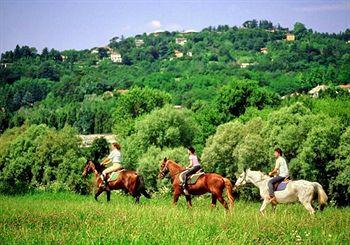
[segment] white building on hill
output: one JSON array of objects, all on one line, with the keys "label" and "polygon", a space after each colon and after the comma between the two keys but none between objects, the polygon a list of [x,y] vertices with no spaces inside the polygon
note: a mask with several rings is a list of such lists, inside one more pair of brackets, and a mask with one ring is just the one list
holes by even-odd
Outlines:
[{"label": "white building on hill", "polygon": [[122,57],[120,53],[114,51],[110,53],[110,58],[112,62],[118,63],[122,63]]},{"label": "white building on hill", "polygon": [[105,138],[109,144],[114,143],[116,142],[116,138],[115,135],[111,134],[93,134],[89,135],[77,135],[81,138],[82,142],[81,147],[87,147],[91,146],[94,140],[98,138]]}]

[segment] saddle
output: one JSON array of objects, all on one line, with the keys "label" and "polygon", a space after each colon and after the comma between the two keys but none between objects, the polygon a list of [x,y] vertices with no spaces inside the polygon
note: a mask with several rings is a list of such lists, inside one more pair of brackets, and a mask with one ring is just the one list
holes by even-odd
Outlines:
[{"label": "saddle", "polygon": [[290,180],[289,177],[286,177],[286,178],[279,182],[274,183],[273,187],[274,191],[280,191],[285,190],[285,189],[287,185]]},{"label": "saddle", "polygon": [[[188,177],[186,181],[186,184],[189,185],[195,184],[199,178],[199,177],[203,175],[205,173],[201,170],[199,170],[199,171],[194,174],[193,174],[189,176]],[[180,182],[183,182],[183,173],[185,172],[182,172],[179,176]]]},{"label": "saddle", "polygon": [[124,167],[123,169],[121,169],[117,171],[107,174],[107,182],[115,181],[120,175],[121,172],[126,170],[124,169]]}]

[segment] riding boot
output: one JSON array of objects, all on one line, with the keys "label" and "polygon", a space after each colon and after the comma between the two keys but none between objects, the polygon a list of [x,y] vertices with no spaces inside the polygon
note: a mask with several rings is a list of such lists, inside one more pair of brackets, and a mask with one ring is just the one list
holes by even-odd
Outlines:
[{"label": "riding boot", "polygon": [[106,177],[103,173],[102,176],[101,174],[104,188],[106,188],[108,184],[107,175]]},{"label": "riding boot", "polygon": [[182,184],[180,185],[183,190],[183,191],[185,195],[189,195],[189,193],[187,189],[186,188],[186,182],[182,182],[184,183],[180,183]]},{"label": "riding boot", "polygon": [[277,200],[275,196],[270,196],[269,199],[270,203],[274,205],[277,205],[278,204]]}]

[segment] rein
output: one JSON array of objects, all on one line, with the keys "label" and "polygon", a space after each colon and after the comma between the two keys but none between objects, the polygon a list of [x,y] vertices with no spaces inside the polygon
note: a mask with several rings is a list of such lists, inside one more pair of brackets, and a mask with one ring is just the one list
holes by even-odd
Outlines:
[{"label": "rein", "polygon": [[101,174],[97,169],[95,163],[94,164],[91,160],[91,163],[88,163],[93,166],[89,166],[93,171],[95,175],[101,175],[102,171],[101,170]]},{"label": "rein", "polygon": [[164,177],[165,175],[164,173],[166,169],[168,170],[170,175],[172,179],[174,179],[176,175],[180,174],[182,172],[186,170],[179,170],[179,171],[172,174],[170,172],[168,166],[168,160],[165,164],[165,165],[161,172]]}]

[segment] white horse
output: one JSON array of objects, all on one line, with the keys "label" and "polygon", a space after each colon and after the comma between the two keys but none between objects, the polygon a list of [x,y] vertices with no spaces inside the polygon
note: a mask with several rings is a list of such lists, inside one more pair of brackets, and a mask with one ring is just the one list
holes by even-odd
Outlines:
[{"label": "white horse", "polygon": [[[296,202],[299,200],[310,213],[310,214],[314,214],[315,211],[312,204],[314,198],[314,194],[318,193],[318,199],[319,209],[322,211],[327,202],[328,197],[320,184],[316,182],[311,182],[303,180],[298,180],[296,181],[289,181],[285,189],[285,190],[275,192],[275,196],[278,203],[287,203]],[[265,207],[270,203],[269,198],[268,185],[268,181],[272,178],[259,171],[253,171],[249,169],[241,174],[237,180],[235,184],[235,189],[247,183],[251,183],[260,189],[260,196],[264,199],[259,211],[263,214]],[[272,204],[274,211],[276,205]]]}]

